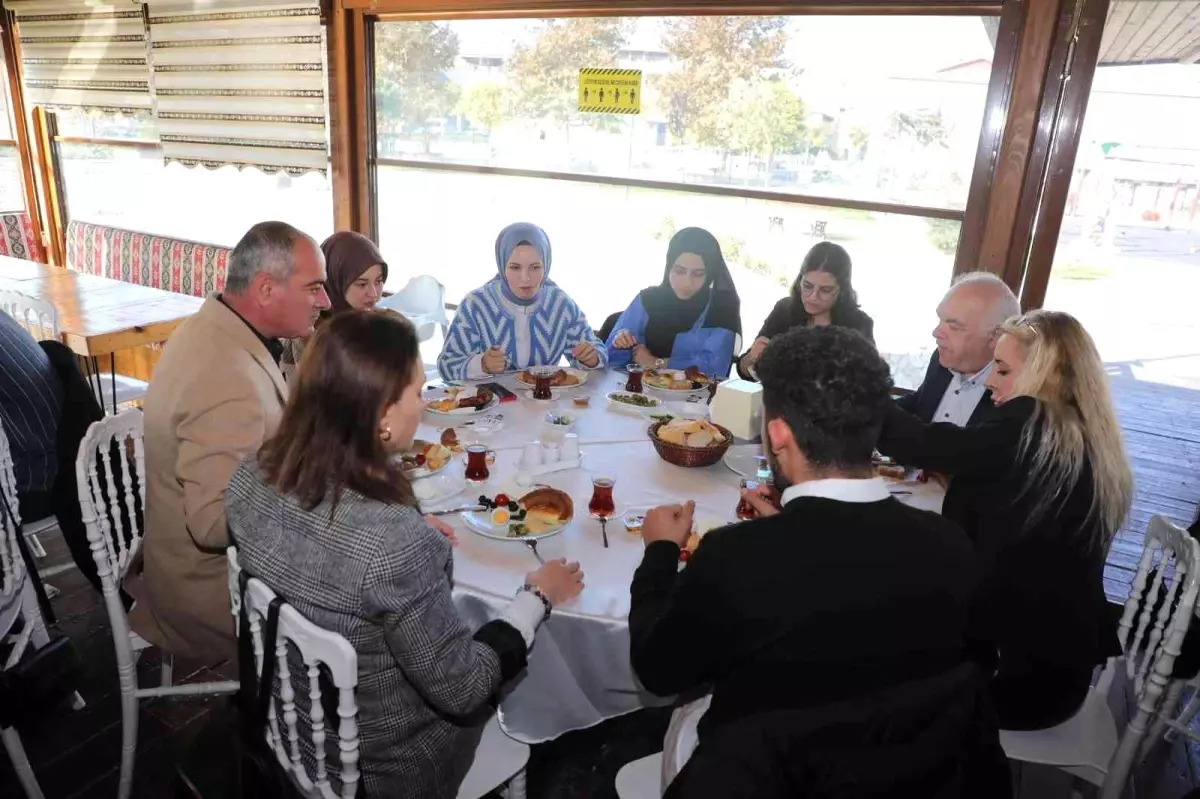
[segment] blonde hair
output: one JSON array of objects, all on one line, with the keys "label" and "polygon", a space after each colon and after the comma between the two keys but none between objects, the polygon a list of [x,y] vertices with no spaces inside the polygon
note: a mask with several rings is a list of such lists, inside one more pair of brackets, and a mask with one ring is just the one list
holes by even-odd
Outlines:
[{"label": "blonde hair", "polygon": [[1036,398],[1037,409],[1024,428],[1020,449],[1022,456],[1031,455],[1030,469],[1024,491],[1039,494],[1032,513],[1033,520],[1050,511],[1052,505],[1071,491],[1082,476],[1085,463],[1091,468],[1093,495],[1087,521],[1096,523],[1099,534],[1088,544],[1101,546],[1104,552],[1123,523],[1133,497],[1133,480],[1120,429],[1115,415],[1104,367],[1091,337],[1075,318],[1063,312],[1039,310],[1008,320],[1000,330],[1015,339],[1023,352],[1024,364],[1016,380],[1013,394]]}]

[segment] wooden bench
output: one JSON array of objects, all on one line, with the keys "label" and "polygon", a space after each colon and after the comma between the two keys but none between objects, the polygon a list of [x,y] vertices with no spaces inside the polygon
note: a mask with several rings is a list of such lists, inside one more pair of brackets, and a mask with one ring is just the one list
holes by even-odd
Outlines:
[{"label": "wooden bench", "polygon": [[[68,268],[85,273],[201,298],[223,289],[231,250],[220,246],[171,238],[97,224],[72,220],[68,225],[66,259]],[[124,351],[116,354],[116,372],[148,381],[161,352],[161,345],[153,344]]]},{"label": "wooden bench", "polygon": [[26,211],[0,212],[0,255],[23,259],[33,260],[35,251],[32,227]]},{"label": "wooden bench", "polygon": [[155,235],[73,220],[68,224],[66,260],[68,268],[103,277],[199,297],[221,291],[224,285],[231,250],[220,246]]}]

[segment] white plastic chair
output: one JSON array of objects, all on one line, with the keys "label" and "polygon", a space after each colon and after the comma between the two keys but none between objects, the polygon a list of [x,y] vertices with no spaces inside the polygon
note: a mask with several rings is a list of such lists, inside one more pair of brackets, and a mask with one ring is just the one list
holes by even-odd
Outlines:
[{"label": "white plastic chair", "polygon": [[[128,799],[131,790],[136,751],[139,700],[167,696],[188,696],[233,693],[239,688],[236,680],[172,686],[173,657],[167,652],[162,652],[161,685],[153,688],[138,688],[135,665],[137,657],[151,645],[131,630],[119,592],[119,586],[140,547],[144,533],[137,523],[136,506],[145,507],[146,470],[144,457],[142,412],[134,407],[91,424],[81,443],[76,468],[81,513],[101,583],[115,648],[122,703],[122,747],[118,799]],[[114,477],[111,465],[113,452],[118,456],[121,473],[120,484]],[[134,474],[137,480],[136,493],[133,482]]]},{"label": "white plastic chair", "polygon": [[445,307],[445,288],[435,277],[427,275],[413,277],[405,287],[396,293],[380,301],[379,306],[396,311],[412,321],[417,328],[419,341],[423,342],[431,339],[436,329],[440,327],[443,337],[448,332],[449,321]]},{"label": "white plastic chair", "polygon": [[[358,779],[357,707],[354,696],[357,680],[357,653],[341,635],[321,629],[285,602],[280,609],[276,646],[279,699],[269,706],[266,740],[298,789],[310,799],[350,799],[356,794]],[[529,747],[506,736],[494,715],[485,727],[471,767],[460,786],[456,799],[479,799],[507,783],[509,799],[525,799],[525,769],[529,755]],[[328,668],[332,681],[339,691],[338,715],[341,721],[338,732],[343,788],[339,796],[327,780],[324,759],[324,713],[320,703],[318,668],[322,662]],[[315,763],[306,765],[299,750],[295,695],[287,658],[288,644],[295,646],[308,669],[310,725]],[[261,674],[263,659],[262,633],[274,592],[256,577],[247,580],[246,601],[256,661],[256,672]],[[240,586],[240,564],[236,547],[227,548],[231,605],[236,624],[240,624],[241,595]],[[280,733],[276,703],[281,706],[288,742],[286,746]]]},{"label": "white plastic chair", "polygon": [[711,703],[711,693],[677,708],[673,711],[664,740],[664,751],[640,759],[627,764],[618,771],[615,784],[619,799],[658,799],[687,763],[698,744],[698,724]]},{"label": "white plastic chair", "polygon": [[[0,639],[6,637],[19,621],[23,622],[21,630],[16,636],[13,647],[3,666],[3,671],[12,668],[21,660],[31,643],[36,649],[48,644],[50,639],[31,583],[17,543],[17,494],[10,447],[6,436],[0,426],[0,494],[8,510],[0,509]],[[12,727],[0,728],[0,735],[19,781],[28,799],[42,799],[43,795],[16,729]],[[83,699],[75,692],[72,705],[77,710],[84,707]]]},{"label": "white plastic chair", "polygon": [[[30,332],[35,339],[61,341],[56,308],[50,302],[15,291],[0,291],[0,311],[7,313]],[[95,357],[88,359],[95,377],[89,377],[89,386],[96,390],[100,408],[106,408],[106,398],[114,401],[115,407],[144,398],[148,390],[148,382],[113,372],[106,376],[101,374]]]},{"label": "white plastic chair", "polygon": [[[1100,799],[1119,799],[1132,768],[1144,756],[1147,728],[1157,715],[1196,602],[1200,561],[1200,546],[1186,532],[1158,515],[1150,521],[1144,549],[1118,629],[1124,657],[1110,659],[1076,715],[1062,724],[1046,730],[1016,732],[1001,730],[1000,741],[1009,759],[1056,766],[1081,779],[1101,788]],[[1119,739],[1109,697],[1116,670],[1122,662],[1138,699],[1137,709]],[[1155,614],[1154,607],[1165,580],[1167,584],[1166,599]],[[1153,568],[1155,572],[1147,593],[1147,578]]]}]

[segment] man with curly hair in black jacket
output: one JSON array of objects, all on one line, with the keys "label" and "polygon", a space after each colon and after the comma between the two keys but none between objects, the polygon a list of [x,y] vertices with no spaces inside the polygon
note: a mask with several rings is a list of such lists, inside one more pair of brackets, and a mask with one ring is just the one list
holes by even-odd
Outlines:
[{"label": "man with curly hair in black jacket", "polygon": [[900,504],[872,469],[872,453],[889,399],[889,370],[869,342],[854,332],[835,327],[803,327],[771,341],[758,364],[764,407],[763,439],[781,496],[782,511],[753,495],[761,517],[709,533],[680,572],[678,554],[692,527],[692,503],[653,510],[644,521],[645,556],[633,579],[630,619],[632,665],[645,688],[661,696],[712,688],[711,704],[699,725],[699,746],[667,791],[666,797],[757,797],[977,799],[1011,796],[1008,773],[981,677],[967,653],[968,605],[975,581],[972,551],[964,533],[942,517]]}]

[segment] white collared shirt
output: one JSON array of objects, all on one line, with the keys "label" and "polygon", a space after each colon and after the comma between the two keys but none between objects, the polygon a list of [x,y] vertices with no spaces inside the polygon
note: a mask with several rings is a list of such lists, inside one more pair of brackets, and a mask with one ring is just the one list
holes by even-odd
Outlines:
[{"label": "white collared shirt", "polygon": [[970,376],[955,372],[951,372],[951,380],[930,422],[941,423],[949,423],[965,428],[987,389],[984,382],[993,368],[993,362],[989,362],[982,370]]},{"label": "white collared shirt", "polygon": [[889,499],[891,495],[886,483],[881,477],[861,479],[833,478],[808,481],[791,486],[782,492],[781,503],[785,506],[793,500],[802,497],[817,497],[852,503],[869,503]]}]

